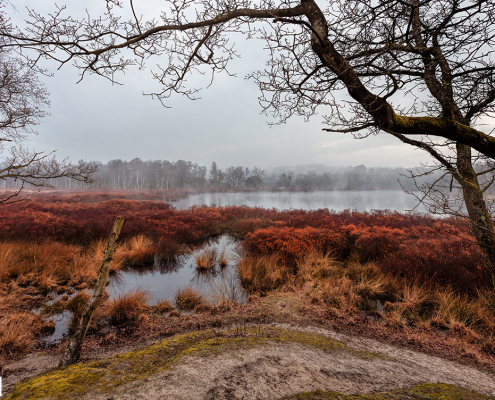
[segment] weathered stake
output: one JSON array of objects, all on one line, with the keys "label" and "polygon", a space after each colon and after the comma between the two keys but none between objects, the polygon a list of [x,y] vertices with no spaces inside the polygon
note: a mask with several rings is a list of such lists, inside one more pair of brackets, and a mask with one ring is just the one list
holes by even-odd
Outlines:
[{"label": "weathered stake", "polygon": [[101,303],[108,281],[110,267],[116,247],[116,242],[118,238],[124,221],[123,217],[118,216],[111,231],[104,254],[97,280],[96,286],[92,295],[84,307],[81,317],[79,325],[76,331],[69,341],[59,364],[59,367],[66,367],[73,364],[78,361],[83,341],[87,332],[93,313]]}]

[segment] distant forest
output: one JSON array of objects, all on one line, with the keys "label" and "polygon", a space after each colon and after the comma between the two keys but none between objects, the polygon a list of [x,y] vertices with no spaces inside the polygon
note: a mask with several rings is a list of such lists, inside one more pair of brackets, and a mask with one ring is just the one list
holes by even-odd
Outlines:
[{"label": "distant forest", "polygon": [[[233,166],[221,170],[214,161],[208,168],[189,161],[143,160],[136,158],[130,161],[116,159],[104,164],[97,161],[98,169],[94,176],[94,184],[86,184],[66,178],[55,179],[50,182],[55,187],[73,189],[77,188],[126,189],[205,189],[276,188],[316,190],[400,190],[398,179],[405,189],[415,189],[413,180],[405,176],[409,175],[407,168],[392,168],[380,167],[368,168],[363,165],[344,167],[328,167],[321,165],[311,165],[292,167],[281,167],[265,170],[256,167],[252,168]],[[21,187],[21,183],[10,180],[0,181],[0,187],[7,188]],[[435,173],[422,178],[419,183],[432,182],[436,179]]]}]

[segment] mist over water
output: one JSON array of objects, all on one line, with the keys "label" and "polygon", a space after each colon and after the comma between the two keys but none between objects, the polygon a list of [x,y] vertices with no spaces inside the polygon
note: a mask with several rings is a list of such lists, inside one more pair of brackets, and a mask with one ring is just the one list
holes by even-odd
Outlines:
[{"label": "mist over water", "polygon": [[[388,210],[402,212],[406,212],[415,208],[418,202],[413,196],[401,191],[324,191],[302,192],[261,192],[234,192],[192,194],[179,200],[169,202],[178,209],[184,209],[194,206],[202,205],[213,206],[243,206],[282,210],[295,209],[312,210],[329,208],[329,210],[342,211],[347,209],[362,212],[374,210]],[[414,210],[418,212],[427,212],[421,204]]]}]

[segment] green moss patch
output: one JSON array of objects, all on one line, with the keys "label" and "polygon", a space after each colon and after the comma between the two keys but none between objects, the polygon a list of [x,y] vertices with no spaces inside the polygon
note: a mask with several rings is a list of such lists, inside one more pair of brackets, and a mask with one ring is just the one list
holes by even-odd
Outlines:
[{"label": "green moss patch", "polygon": [[480,394],[470,390],[447,384],[422,384],[409,389],[396,390],[391,392],[362,395],[357,394],[353,395],[345,395],[340,393],[319,391],[311,392],[306,392],[290,396],[283,397],[281,400],[366,400],[426,400],[483,400],[494,399],[494,397]]},{"label": "green moss patch", "polygon": [[341,343],[321,335],[269,327],[251,327],[244,329],[234,329],[216,334],[213,330],[201,331],[180,335],[161,341],[156,344],[139,351],[133,351],[94,362],[83,364],[76,364],[64,369],[55,369],[45,374],[19,383],[6,399],[37,399],[46,398],[63,399],[78,398],[91,391],[109,392],[126,383],[144,378],[167,369],[181,357],[190,355],[199,356],[207,356],[231,350],[236,350],[274,343],[297,343],[318,348],[324,351],[346,351],[363,358],[381,357],[377,354],[351,350]]}]

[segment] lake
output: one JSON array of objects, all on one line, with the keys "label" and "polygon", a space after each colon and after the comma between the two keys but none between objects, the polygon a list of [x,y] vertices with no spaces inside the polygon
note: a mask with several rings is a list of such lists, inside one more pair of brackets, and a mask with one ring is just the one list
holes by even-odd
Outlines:
[{"label": "lake", "polygon": [[[195,205],[238,206],[258,207],[270,209],[274,208],[280,210],[296,209],[313,210],[325,208],[337,211],[342,211],[346,209],[355,210],[361,212],[375,210],[389,210],[401,212],[406,212],[413,209],[417,205],[417,201],[413,196],[401,191],[324,191],[302,192],[261,192],[227,192],[192,194],[186,197],[169,203],[178,209],[185,209]],[[425,212],[424,207],[420,206],[415,211]]]}]

